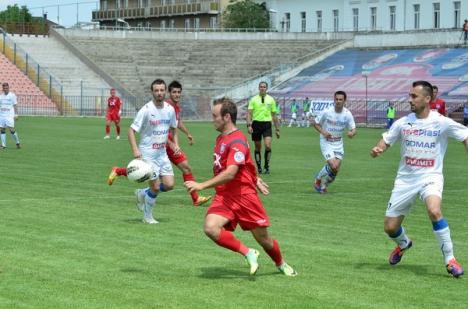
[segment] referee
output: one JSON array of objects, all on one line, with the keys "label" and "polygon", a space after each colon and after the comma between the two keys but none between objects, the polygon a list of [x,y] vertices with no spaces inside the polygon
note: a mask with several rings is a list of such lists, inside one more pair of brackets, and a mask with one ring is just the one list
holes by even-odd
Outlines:
[{"label": "referee", "polygon": [[[248,105],[247,122],[248,131],[252,136],[255,146],[255,150],[254,155],[259,175],[260,174],[270,174],[269,167],[269,163],[271,156],[272,130],[271,122],[274,121],[276,137],[279,138],[280,136],[279,122],[277,116],[278,109],[274,98],[266,93],[268,88],[268,83],[263,81],[259,83],[259,94],[251,98]],[[265,148],[264,157],[265,158],[264,171],[262,170],[261,157],[261,144],[262,138],[263,136]]]}]

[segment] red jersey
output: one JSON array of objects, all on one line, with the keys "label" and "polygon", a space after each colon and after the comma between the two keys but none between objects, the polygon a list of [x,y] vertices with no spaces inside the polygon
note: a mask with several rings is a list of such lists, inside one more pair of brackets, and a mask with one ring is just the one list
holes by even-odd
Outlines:
[{"label": "red jersey", "polygon": [[239,169],[234,179],[222,185],[217,186],[216,189],[217,194],[229,196],[235,198],[242,194],[257,194],[256,186],[257,178],[256,169],[251,157],[248,143],[246,138],[242,132],[238,129],[228,134],[222,134],[217,137],[216,144],[214,150],[214,162],[213,167],[214,177],[231,165],[237,165]]},{"label": "red jersey", "polygon": [[108,107],[107,113],[110,114],[118,114],[118,113],[120,110],[121,105],[121,101],[119,97],[118,96],[112,97],[112,96],[108,98],[108,103],[107,101]]},{"label": "red jersey", "polygon": [[[165,101],[172,106],[174,108],[175,112],[176,119],[177,123],[178,124],[180,120],[180,115],[182,110],[180,104],[178,104],[174,103],[170,98]],[[169,134],[168,139],[172,141],[173,141],[173,136],[171,132],[169,132]]]},{"label": "red jersey", "polygon": [[446,110],[445,106],[446,104],[444,100],[439,98],[438,98],[430,103],[430,108],[431,110],[435,110],[439,112],[440,114],[445,116],[446,114]]}]

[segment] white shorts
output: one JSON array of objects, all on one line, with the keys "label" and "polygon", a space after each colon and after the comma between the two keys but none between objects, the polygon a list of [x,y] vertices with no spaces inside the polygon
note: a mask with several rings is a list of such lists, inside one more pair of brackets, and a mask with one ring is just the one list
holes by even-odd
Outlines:
[{"label": "white shorts", "polygon": [[437,196],[442,199],[443,185],[443,175],[432,175],[417,179],[412,177],[402,178],[396,178],[386,212],[386,217],[397,217],[403,215],[405,216],[409,214],[411,207],[417,196],[423,201],[429,196]]},{"label": "white shorts", "polygon": [[174,174],[172,167],[172,165],[166,153],[162,155],[155,156],[153,152],[146,152],[142,151],[142,156],[144,160],[152,165],[153,169],[153,174],[150,180],[155,180],[157,179],[161,176],[173,176]]},{"label": "white shorts", "polygon": [[296,120],[297,116],[297,114],[296,113],[292,113],[291,118],[291,119]]},{"label": "white shorts", "polygon": [[335,158],[342,160],[344,155],[344,151],[343,144],[342,142],[329,142],[323,139],[320,139],[320,146],[322,154],[326,161]]},{"label": "white shorts", "polygon": [[0,117],[0,128],[4,128],[8,127],[10,128],[14,128],[14,124],[15,122],[13,117],[8,117],[6,118]]}]

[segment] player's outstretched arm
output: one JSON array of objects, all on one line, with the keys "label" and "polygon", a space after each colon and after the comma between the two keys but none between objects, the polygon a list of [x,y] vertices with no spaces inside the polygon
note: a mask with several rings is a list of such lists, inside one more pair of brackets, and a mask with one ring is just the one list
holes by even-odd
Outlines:
[{"label": "player's outstretched arm", "polygon": [[327,132],[329,131],[324,130],[320,124],[316,123],[314,123],[314,128],[322,135],[326,138],[330,138],[332,137],[331,133]]},{"label": "player's outstretched arm", "polygon": [[348,131],[347,135],[349,138],[353,138],[357,133],[357,132],[356,128],[355,128],[351,130],[349,131]]},{"label": "player's outstretched arm", "polygon": [[379,156],[385,151],[389,148],[389,145],[385,143],[386,142],[382,139],[371,149],[370,155],[374,158]]},{"label": "player's outstretched arm", "polygon": [[178,123],[178,129],[184,133],[187,136],[188,140],[190,146],[194,144],[194,140],[193,136],[192,136],[182,120],[181,118]]}]

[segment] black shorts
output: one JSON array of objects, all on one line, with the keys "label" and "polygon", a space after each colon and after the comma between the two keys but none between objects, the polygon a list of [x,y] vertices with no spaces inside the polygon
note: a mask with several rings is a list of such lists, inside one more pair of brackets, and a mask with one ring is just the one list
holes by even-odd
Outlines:
[{"label": "black shorts", "polygon": [[263,138],[268,137],[272,137],[272,130],[271,121],[253,121],[252,124],[252,131],[253,129],[252,136],[252,140],[255,141],[261,141],[263,135]]}]

